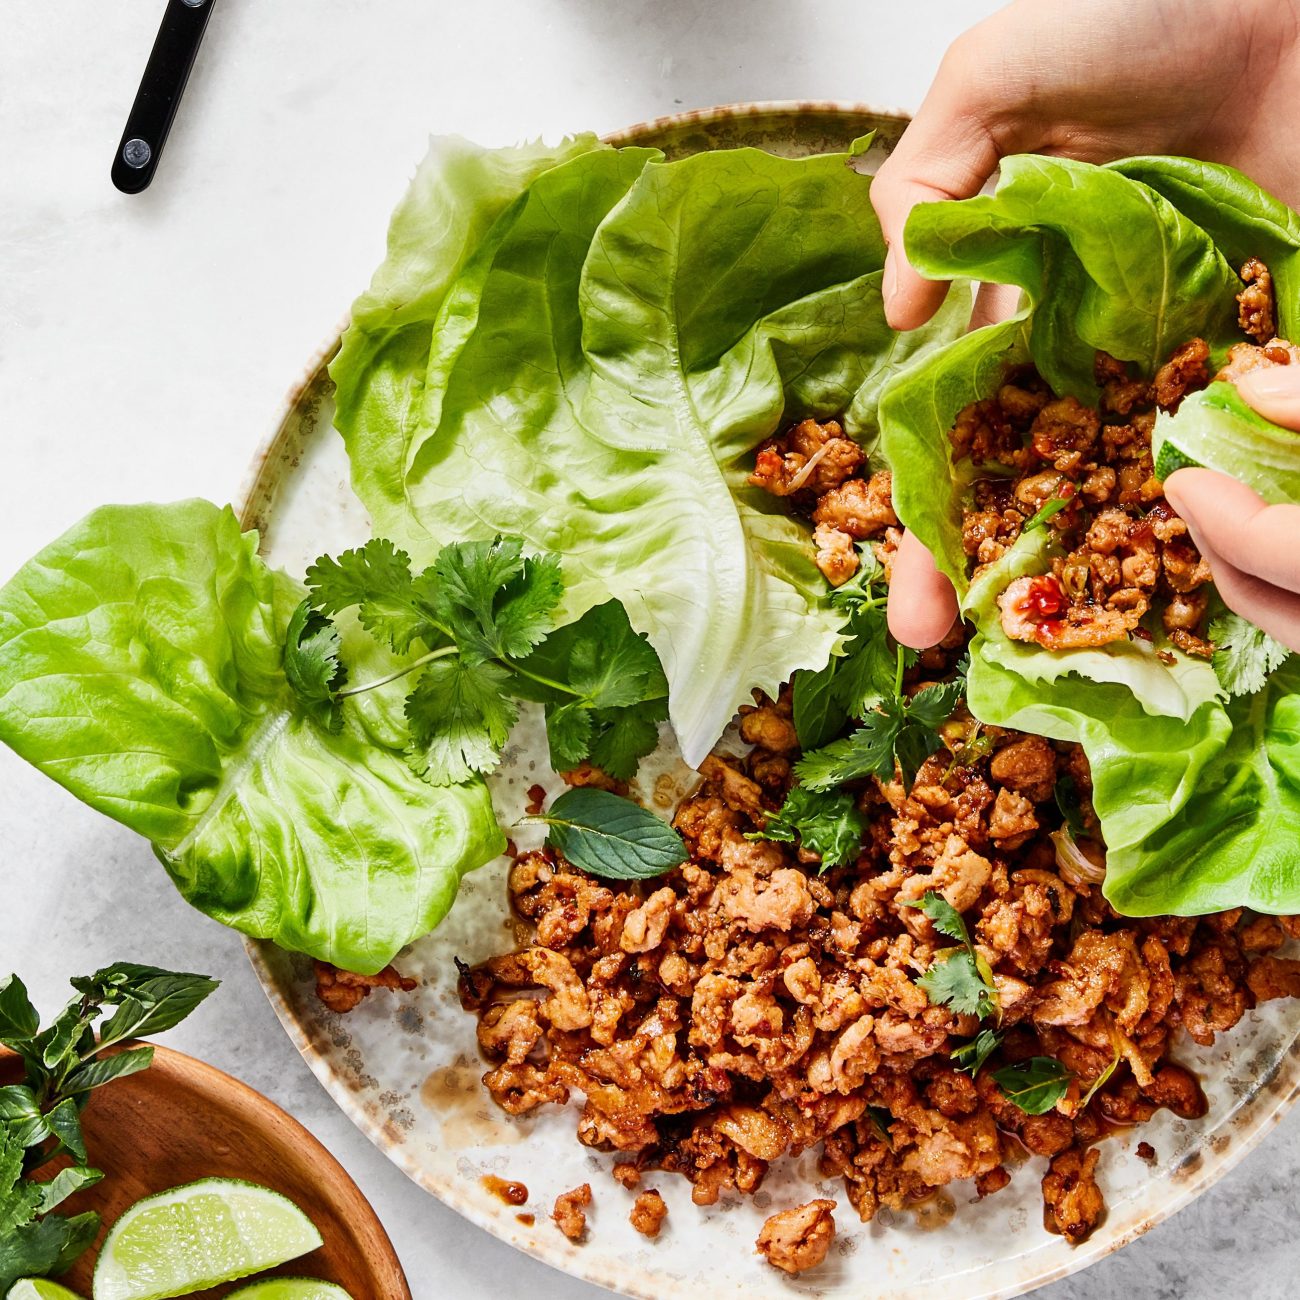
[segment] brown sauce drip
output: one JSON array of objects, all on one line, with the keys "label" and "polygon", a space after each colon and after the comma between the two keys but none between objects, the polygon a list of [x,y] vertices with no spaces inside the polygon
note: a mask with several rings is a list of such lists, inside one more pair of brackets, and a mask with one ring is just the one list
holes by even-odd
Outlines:
[{"label": "brown sauce drip", "polygon": [[533,1227],[536,1221],[535,1215],[531,1213],[520,1213],[515,1216],[517,1221],[521,1224],[527,1227]]},{"label": "brown sauce drip", "polygon": [[485,1175],[481,1180],[482,1185],[491,1193],[508,1205],[520,1206],[526,1203],[529,1197],[529,1192],[525,1185],[519,1182],[502,1179],[494,1175]]}]

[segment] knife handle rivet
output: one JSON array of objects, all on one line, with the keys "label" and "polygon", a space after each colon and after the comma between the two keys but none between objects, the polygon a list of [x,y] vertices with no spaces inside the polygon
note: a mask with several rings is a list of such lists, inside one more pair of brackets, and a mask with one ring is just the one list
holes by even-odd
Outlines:
[{"label": "knife handle rivet", "polygon": [[122,156],[125,163],[135,169],[141,169],[147,166],[152,156],[151,146],[143,139],[135,137],[126,141],[122,149]]},{"label": "knife handle rivet", "polygon": [[191,8],[201,8],[208,0],[182,0],[182,3]]}]

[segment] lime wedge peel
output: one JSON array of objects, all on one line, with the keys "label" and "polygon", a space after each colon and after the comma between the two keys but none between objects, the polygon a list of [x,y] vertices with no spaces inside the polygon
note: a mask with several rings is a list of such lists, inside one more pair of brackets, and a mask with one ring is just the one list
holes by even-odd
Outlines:
[{"label": "lime wedge peel", "polygon": [[83,1300],[76,1293],[47,1278],[21,1279],[14,1283],[6,1293],[5,1300]]},{"label": "lime wedge peel", "polygon": [[247,1286],[229,1294],[226,1300],[353,1300],[348,1292],[335,1284],[316,1279],[296,1278],[274,1278]]},{"label": "lime wedge peel", "polygon": [[122,1214],[105,1238],[94,1272],[93,1300],[166,1300],[245,1277],[280,1264],[320,1247],[323,1238],[308,1217],[288,1198],[257,1184],[227,1179],[205,1179],[142,1199]]}]

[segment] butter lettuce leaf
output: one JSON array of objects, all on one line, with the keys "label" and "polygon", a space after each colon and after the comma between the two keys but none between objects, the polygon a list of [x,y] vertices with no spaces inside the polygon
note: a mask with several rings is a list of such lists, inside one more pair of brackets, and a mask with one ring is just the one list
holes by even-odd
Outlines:
[{"label": "butter lettuce leaf", "polygon": [[1292,914],[1300,907],[1300,874],[1295,870],[1294,829],[1300,822],[1300,670],[1291,658],[1259,693],[1203,705],[1188,721],[1150,716],[1125,687],[1071,678],[1069,690],[1047,694],[1012,671],[987,662],[977,677],[974,651],[967,701],[975,716],[996,718],[1000,724],[1082,744],[1093,770],[1093,800],[1107,843],[1106,898],[1126,915],[1195,915],[1242,906],[1269,913]]},{"label": "butter lettuce leaf", "polygon": [[[182,895],[201,911],[246,933],[365,974],[380,970],[407,943],[432,929],[451,906],[462,875],[503,851],[504,842],[482,781],[437,790],[420,781],[405,760],[399,689],[371,692],[347,709],[337,734],[313,719],[289,686],[282,661],[286,630],[306,590],[257,558],[255,533],[241,534],[233,512],[199,500],[163,506],[106,507],[96,511],[35,557],[0,591],[0,740],[80,799],[149,839]],[[350,660],[380,671],[371,640],[353,630],[343,646]]]},{"label": "butter lettuce leaf", "polygon": [[[657,650],[668,678],[671,717],[687,761],[699,762],[755,686],[774,692],[798,668],[820,667],[840,642],[842,621],[813,562],[807,528],[747,481],[754,447],[794,417],[848,415],[849,430],[870,448],[876,442],[876,402],[887,381],[964,324],[952,308],[929,330],[902,342],[886,325],[879,293],[884,247],[869,201],[869,185],[839,154],[795,161],[752,150],[720,151],[665,164],[643,150],[597,150],[563,161],[535,176],[496,221],[424,323],[423,350],[407,380],[340,406],[338,422],[352,456],[355,486],[380,531],[421,561],[446,542],[507,531],[565,559],[568,617],[616,597]],[[336,363],[336,379],[351,382],[351,367]],[[372,415],[371,401],[401,408]]]},{"label": "butter lettuce leaf", "polygon": [[[1008,367],[1031,360],[1057,391],[1094,403],[1093,352],[1103,349],[1150,375],[1176,347],[1195,335],[1207,339],[1216,358],[1241,337],[1235,321],[1236,268],[1249,256],[1262,256],[1273,268],[1282,320],[1298,321],[1300,219],[1232,170],[1175,159],[1139,159],[1104,167],[1044,158],[1008,158],[994,196],[916,208],[905,235],[910,259],[936,279],[960,276],[1019,285],[1024,291],[1019,315],[949,344],[889,387],[881,404],[882,450],[894,469],[895,508],[958,587],[963,612],[974,624],[967,698],[972,713],[983,721],[1082,744],[1092,765],[1095,805],[1107,846],[1106,896],[1121,913],[1197,913],[1243,905],[1284,913],[1300,904],[1300,876],[1290,864],[1290,829],[1300,823],[1300,677],[1291,658],[1252,694],[1229,699],[1213,666],[1166,645],[1157,626],[1150,646],[1128,641],[1093,650],[1054,652],[1009,639],[1002,630],[996,598],[1016,576],[1045,572],[1053,555],[1051,529],[1029,531],[971,585],[960,533],[962,507],[976,469],[953,459],[947,433],[964,405],[994,394]],[[1275,499],[1291,491],[1296,435],[1266,428],[1226,386],[1215,385],[1157,423],[1156,444],[1168,443],[1183,458],[1234,473]],[[1173,654],[1172,666],[1156,659],[1157,648]]]}]

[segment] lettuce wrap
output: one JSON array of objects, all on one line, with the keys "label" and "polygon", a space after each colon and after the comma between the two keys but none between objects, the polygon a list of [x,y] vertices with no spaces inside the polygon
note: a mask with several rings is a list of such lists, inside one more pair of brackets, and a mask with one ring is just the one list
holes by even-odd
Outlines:
[{"label": "lettuce wrap", "polygon": [[[962,407],[994,393],[1009,367],[1031,361],[1057,394],[1095,405],[1094,353],[1102,349],[1148,378],[1179,345],[1199,335],[1217,364],[1241,337],[1236,321],[1237,266],[1254,255],[1273,270],[1281,332],[1300,328],[1300,218],[1229,167],[1152,157],[1105,166],[1029,156],[1006,158],[994,195],[916,208],[905,231],[909,260],[932,278],[964,277],[1019,286],[1023,293],[1017,315],[948,344],[888,387],[880,405],[881,451],[895,472],[895,505],[902,522],[926,544],[957,587],[964,615],[973,622],[968,700],[980,720],[1082,744],[1094,771],[1094,801],[1108,848],[1105,896],[1128,914],[1191,914],[1242,905],[1277,914],[1300,910],[1300,872],[1288,862],[1300,817],[1300,678],[1292,659],[1246,696],[1229,697],[1212,666],[1174,651],[1172,666],[1155,655],[1172,647],[1124,641],[1089,650],[1052,651],[1010,639],[1002,632],[996,599],[1013,578],[1047,571],[1054,543],[1049,529],[1029,530],[972,585],[961,543],[962,508],[976,472],[968,462],[955,464],[947,434]],[[1212,391],[1184,403],[1197,462],[1248,477],[1250,461],[1267,450],[1272,500],[1300,485],[1300,440],[1194,435],[1194,422],[1217,402],[1215,430],[1223,429],[1224,394]]]},{"label": "lettuce wrap", "polygon": [[336,421],[351,458],[354,487],[382,533],[422,563],[444,543],[507,531],[564,558],[570,616],[615,597],[659,653],[669,682],[669,712],[687,762],[698,764],[755,687],[774,693],[799,668],[820,668],[841,642],[843,619],[813,562],[807,532],[776,500],[747,484],[755,446],[796,418],[843,416],[849,433],[871,450],[877,439],[877,405],[884,386],[938,342],[959,336],[967,315],[957,297],[929,328],[897,336],[885,322],[880,292],[884,246],[869,200],[869,183],[838,153],[792,161],[751,149],[710,152],[667,163],[653,150],[605,148],[586,137],[555,150],[477,151],[462,142],[437,142],[392,221],[388,258],[360,301],[331,372],[338,389]]}]

